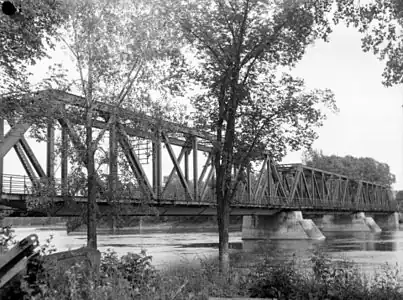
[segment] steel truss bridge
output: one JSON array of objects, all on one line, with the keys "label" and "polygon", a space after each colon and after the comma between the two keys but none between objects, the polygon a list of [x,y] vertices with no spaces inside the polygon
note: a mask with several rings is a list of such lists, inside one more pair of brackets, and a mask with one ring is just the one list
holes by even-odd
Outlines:
[{"label": "steel truss bridge", "polygon": [[[216,202],[214,189],[215,175],[213,164],[213,144],[216,137],[211,134],[152,117],[146,114],[123,108],[119,108],[103,103],[97,103],[96,110],[97,115],[92,122],[95,129],[108,131],[109,152],[108,173],[105,177],[100,174],[96,177],[99,193],[98,208],[105,211],[117,206],[121,207],[121,213],[128,215],[141,215],[145,213],[141,208],[145,204],[153,207],[162,215],[214,215]],[[84,125],[82,118],[70,118],[66,112],[69,108],[84,108],[85,99],[81,97],[57,90],[46,90],[18,99],[19,103],[27,103],[26,107],[19,105],[19,118],[7,119],[11,129],[4,135],[4,118],[0,123],[0,181],[2,193],[0,203],[3,209],[14,209],[18,211],[27,211],[27,202],[34,200],[46,202],[47,212],[59,216],[70,216],[80,214],[85,206],[85,192],[72,189],[68,174],[68,157],[73,149],[82,163],[85,163],[85,146],[77,130],[77,125]],[[254,160],[260,167],[258,173],[248,169],[245,178],[238,186],[238,190],[231,204],[231,213],[239,215],[258,214],[271,214],[275,211],[284,210],[343,212],[393,212],[399,210],[389,187],[363,181],[357,181],[344,176],[298,164],[278,165],[265,153],[261,153]],[[33,107],[42,107],[51,112],[54,117],[45,127],[47,138],[46,168],[42,167],[24,135],[35,124],[23,116]],[[3,160],[13,147],[28,176],[3,174]],[[132,183],[122,185],[118,173],[118,162],[119,152],[132,171]],[[142,159],[134,140],[150,144],[151,172],[146,172]],[[55,133],[59,129],[61,138],[60,177],[55,174]],[[163,165],[166,161],[164,155],[170,159],[172,170],[163,182]],[[28,215],[44,210],[36,207],[30,209]],[[180,148],[179,156],[175,154],[174,148]],[[201,168],[200,163],[206,156],[205,163]],[[240,169],[234,167],[234,177]],[[51,188],[44,192],[43,185]]]}]

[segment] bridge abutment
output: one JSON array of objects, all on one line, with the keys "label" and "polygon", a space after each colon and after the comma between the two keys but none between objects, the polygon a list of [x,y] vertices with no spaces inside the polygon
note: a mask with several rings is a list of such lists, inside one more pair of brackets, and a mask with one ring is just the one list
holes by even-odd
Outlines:
[{"label": "bridge abutment", "polygon": [[242,232],[242,239],[325,239],[325,237],[312,220],[308,219],[303,219],[301,211],[295,211],[291,212],[282,212],[271,215],[259,215],[245,216],[243,217]]},{"label": "bridge abutment", "polygon": [[327,214],[320,218],[315,219],[315,222],[321,231],[325,232],[338,231],[363,232],[381,232],[381,229],[372,217],[366,216],[365,213],[359,212],[361,213],[349,214],[335,215],[331,215]]},{"label": "bridge abutment", "polygon": [[375,214],[374,213],[373,218],[382,230],[395,230],[399,229],[399,215],[398,211],[393,213],[385,214]]}]

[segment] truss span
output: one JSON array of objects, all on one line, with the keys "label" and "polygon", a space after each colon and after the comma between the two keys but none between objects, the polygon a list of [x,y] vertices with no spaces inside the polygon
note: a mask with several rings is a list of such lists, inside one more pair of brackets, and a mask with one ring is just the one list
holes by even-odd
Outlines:
[{"label": "truss span", "polygon": [[[97,103],[95,110],[98,114],[92,123],[96,129],[109,131],[109,175],[98,174],[99,205],[112,202],[137,205],[146,203],[156,206],[179,205],[211,208],[215,206],[215,175],[212,152],[215,139],[213,135],[173,123],[155,119],[146,114],[124,108],[116,108],[109,104]],[[67,111],[73,107],[83,107],[85,102],[83,98],[60,91],[48,90],[31,95],[26,102],[35,107],[47,107],[55,118],[47,125],[47,168],[42,167],[24,136],[32,125],[24,117],[24,112],[19,113],[18,121],[7,120],[11,127],[5,136],[1,125],[0,135],[4,137],[0,145],[0,157],[2,205],[13,206],[13,201],[24,201],[29,198],[38,197],[47,198],[54,202],[60,202],[67,198],[82,203],[86,193],[85,188],[77,188],[68,176],[68,156],[70,151],[75,151],[80,162],[85,164],[85,145],[77,130],[77,126],[83,126],[82,118],[73,118]],[[253,153],[254,161],[260,165],[259,171],[246,170],[244,178],[238,187],[231,204],[233,208],[284,210],[391,212],[397,211],[398,207],[389,188],[368,182],[352,180],[348,177],[312,168],[299,164],[279,165],[273,162],[266,153]],[[11,149],[15,150],[29,177],[2,173],[2,160]],[[151,144],[151,168],[146,169],[132,142],[134,138],[143,140]],[[54,167],[55,153],[55,130],[60,130],[62,149],[60,158],[61,164],[61,173],[58,177]],[[125,160],[132,174],[130,182],[121,181],[117,167],[119,159]],[[162,168],[168,161],[171,165],[169,173],[164,177]],[[238,170],[234,166],[234,178]]]}]

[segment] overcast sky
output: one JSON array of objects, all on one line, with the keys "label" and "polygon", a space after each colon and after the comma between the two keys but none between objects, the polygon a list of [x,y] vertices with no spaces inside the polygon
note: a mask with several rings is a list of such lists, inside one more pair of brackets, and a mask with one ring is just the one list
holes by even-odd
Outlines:
[{"label": "overcast sky", "polygon": [[[362,53],[360,35],[356,30],[338,26],[330,37],[330,43],[319,42],[309,48],[305,57],[298,65],[294,74],[304,78],[308,87],[313,88],[329,88],[335,93],[337,105],[340,109],[339,113],[329,116],[324,125],[318,132],[319,136],[313,147],[322,151],[326,154],[349,155],[360,157],[371,157],[379,161],[388,163],[397,179],[394,189],[403,189],[403,164],[402,160],[403,150],[403,120],[402,115],[403,87],[385,88],[381,83],[381,74],[383,70],[384,63],[379,61],[372,53]],[[5,173],[24,174],[22,166],[16,162],[16,156],[13,150],[5,158]],[[45,159],[44,146],[40,147],[32,141],[31,146],[35,149],[39,159],[45,167]],[[301,152],[291,153],[284,159],[282,163],[301,162]],[[48,61],[35,67],[35,82],[43,76]],[[59,63],[64,58],[60,56],[53,60]]]},{"label": "overcast sky", "polygon": [[[341,111],[334,115],[330,115],[320,130],[318,140],[314,143],[313,148],[323,150],[324,154],[349,155],[360,157],[371,157],[379,161],[388,163],[392,172],[397,176],[396,189],[403,189],[403,169],[402,154],[403,120],[402,115],[403,85],[390,88],[383,87],[381,75],[384,67],[384,62],[380,62],[372,53],[364,53],[361,49],[361,36],[355,29],[338,26],[330,37],[330,43],[319,42],[308,50],[306,55],[296,68],[294,74],[304,78],[308,86],[314,88],[329,88],[335,93],[337,105]],[[301,153],[291,153],[282,162],[300,162]]]}]

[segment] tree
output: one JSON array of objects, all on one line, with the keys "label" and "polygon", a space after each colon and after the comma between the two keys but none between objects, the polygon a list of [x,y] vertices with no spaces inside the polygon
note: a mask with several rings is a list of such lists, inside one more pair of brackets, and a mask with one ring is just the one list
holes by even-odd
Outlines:
[{"label": "tree", "polygon": [[[81,94],[85,99],[85,107],[78,116],[85,119],[85,145],[81,160],[85,164],[88,186],[88,214],[87,219],[88,235],[88,246],[96,249],[96,198],[100,191],[97,181],[96,160],[96,152],[106,130],[119,119],[119,115],[111,114],[103,129],[94,138],[93,127],[93,122],[99,116],[96,111],[97,101],[107,102],[116,108],[124,106],[125,108],[136,107],[136,110],[146,109],[153,104],[149,94],[149,90],[157,90],[164,96],[170,93],[167,89],[172,82],[172,73],[175,68],[170,68],[172,61],[178,64],[178,60],[170,60],[169,58],[178,57],[179,53],[173,36],[169,36],[158,16],[153,2],[147,1],[116,1],[110,0],[96,1],[89,0],[75,3],[69,11],[70,20],[66,28],[67,38],[62,39],[65,44],[72,54],[75,60],[79,76],[78,82]],[[77,110],[72,113],[77,114]]]},{"label": "tree", "polygon": [[390,187],[396,180],[394,175],[390,173],[389,164],[379,162],[372,158],[365,157],[357,158],[349,155],[344,157],[333,155],[324,155],[322,151],[311,150],[304,153],[303,161],[307,166],[343,175],[355,180],[362,180]]},{"label": "tree", "polygon": [[[257,153],[268,152],[272,158],[281,159],[288,148],[294,149],[309,146],[316,137],[315,127],[320,126],[325,116],[319,108],[325,106],[335,111],[333,94],[328,90],[306,90],[302,79],[294,78],[288,74],[278,75],[293,67],[303,56],[308,46],[318,39],[326,40],[331,30],[330,12],[334,1],[308,1],[210,0],[185,2],[172,0],[165,7],[164,16],[182,33],[183,37],[189,44],[189,51],[197,62],[192,70],[191,76],[202,92],[192,99],[197,111],[195,119],[197,125],[216,134],[216,138],[213,142],[215,154],[214,164],[216,175],[217,218],[219,229],[219,252],[220,270],[225,273],[229,266],[228,239],[229,212],[231,203],[244,169],[249,165]],[[239,175],[234,178],[231,171],[234,164],[240,167]]]},{"label": "tree", "polygon": [[20,9],[21,11],[16,18],[0,13],[0,43],[2,50],[0,53],[0,94],[2,94],[28,88],[26,67],[29,65],[34,65],[37,61],[46,56],[47,48],[53,48],[55,44],[54,38],[58,28],[66,19],[66,14],[65,5],[60,1],[34,0],[22,1]]},{"label": "tree", "polygon": [[[50,77],[44,80],[42,87],[50,89],[48,93],[42,93],[42,98],[35,97],[20,97],[13,95],[2,99],[8,106],[4,113],[17,114],[21,111],[12,107],[23,107],[25,111],[22,117],[32,119],[35,123],[32,134],[41,140],[47,140],[44,129],[51,123],[53,127],[55,118],[63,120],[71,135],[76,153],[70,153],[71,165],[76,168],[75,173],[76,190],[83,189],[83,181],[86,185],[84,192],[88,199],[87,216],[87,247],[97,248],[96,224],[97,214],[96,197],[108,198],[112,203],[116,193],[102,193],[106,186],[96,168],[108,161],[103,158],[102,144],[105,133],[121,117],[118,113],[120,108],[136,108],[136,111],[159,116],[166,115],[167,111],[154,111],[149,109],[160,107],[159,103],[179,89],[174,72],[181,68],[180,55],[174,37],[170,37],[159,17],[153,3],[148,1],[104,0],[100,1],[86,0],[71,2],[67,11],[68,19],[59,30],[58,35],[59,39],[71,55],[77,76],[71,76],[71,70],[63,70],[63,66],[52,66]],[[68,105],[52,105],[54,96],[60,95],[55,89],[64,91],[73,91],[84,99],[82,106]],[[99,102],[108,103],[113,109],[109,116],[101,115],[98,109]],[[105,124],[98,132],[93,129],[94,122],[102,118]],[[155,100],[150,97],[150,90],[159,92],[160,98]],[[52,189],[45,188],[44,195],[53,194]],[[112,180],[108,183],[112,186],[116,185]],[[31,100],[36,104],[30,106]],[[137,123],[132,126],[142,125]],[[80,180],[86,177],[86,181]]]}]

